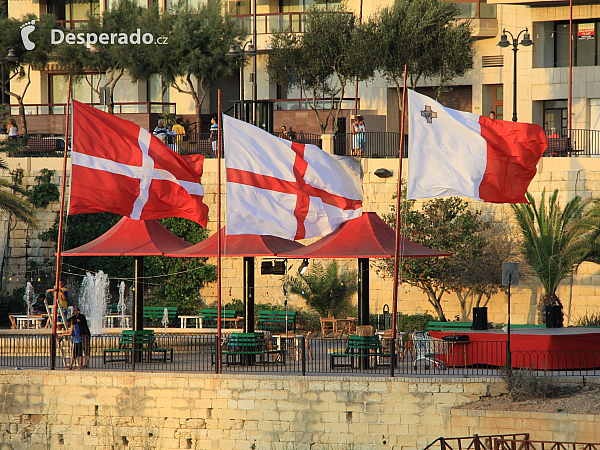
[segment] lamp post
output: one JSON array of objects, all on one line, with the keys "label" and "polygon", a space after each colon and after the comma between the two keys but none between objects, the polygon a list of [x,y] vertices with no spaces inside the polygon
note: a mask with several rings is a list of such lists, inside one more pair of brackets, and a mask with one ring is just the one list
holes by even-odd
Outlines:
[{"label": "lamp post", "polygon": [[256,55],[256,51],[251,39],[242,45],[235,40],[230,47],[230,49],[226,56],[238,59],[240,67],[240,104],[241,108],[240,117],[241,121],[246,121],[244,101],[244,68],[246,57],[252,57]]},{"label": "lamp post", "polygon": [[[519,32],[516,38],[510,32],[503,28],[503,33],[500,41],[497,45],[503,48],[505,48],[511,45],[508,39],[507,34],[511,36],[514,55],[514,62],[513,69],[514,67],[513,82],[513,112],[512,121],[517,122],[516,104],[517,96],[517,53],[519,45],[526,46],[531,46],[533,43],[527,28]],[[518,41],[523,33],[523,40],[519,43]]]},{"label": "lamp post", "polygon": [[7,56],[3,58],[1,63],[0,63],[2,67],[2,74],[1,72],[2,80],[2,105],[5,105],[5,91],[6,87],[5,84],[6,84],[4,67],[7,62],[18,62],[19,60],[15,53],[15,50],[11,48],[8,52]]}]

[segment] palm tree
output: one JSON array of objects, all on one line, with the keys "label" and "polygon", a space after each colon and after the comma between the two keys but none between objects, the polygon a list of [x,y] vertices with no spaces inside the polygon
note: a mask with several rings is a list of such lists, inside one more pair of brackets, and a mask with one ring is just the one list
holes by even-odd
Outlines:
[{"label": "palm tree", "polygon": [[337,262],[333,261],[326,268],[319,262],[315,262],[312,268],[305,274],[300,274],[298,278],[290,277],[288,280],[291,292],[300,296],[305,299],[307,305],[315,310],[323,317],[337,317],[342,314],[349,314],[351,307],[350,298],[357,290],[357,271],[352,271],[339,274]]},{"label": "palm tree", "polygon": [[585,251],[582,261],[593,262],[591,263],[600,264],[600,199],[592,199],[590,202],[590,206],[586,211],[584,217],[578,221],[574,228],[579,232],[586,234],[581,241],[581,245],[584,247]]},{"label": "palm tree", "polygon": [[[525,260],[531,267],[541,282],[544,292],[538,304],[538,323],[545,323],[545,312],[546,306],[555,305],[560,306],[562,312],[562,304],[556,293],[557,287],[564,278],[575,271],[582,260],[585,250],[581,243],[582,237],[585,233],[582,228],[573,226],[581,219],[586,203],[578,195],[570,200],[562,210],[557,202],[558,190],[555,190],[546,203],[544,190],[542,194],[539,208],[530,192],[525,195],[530,204],[521,204],[511,205],[523,235],[521,250]],[[563,323],[561,314],[560,323]]]},{"label": "palm tree", "polygon": [[[9,215],[14,215],[16,219],[33,228],[38,228],[38,223],[35,217],[35,210],[31,203],[16,194],[24,195],[25,191],[15,183],[13,184],[8,180],[0,178],[0,210],[9,213]],[[0,169],[8,171],[9,169],[4,160],[0,158]]]}]

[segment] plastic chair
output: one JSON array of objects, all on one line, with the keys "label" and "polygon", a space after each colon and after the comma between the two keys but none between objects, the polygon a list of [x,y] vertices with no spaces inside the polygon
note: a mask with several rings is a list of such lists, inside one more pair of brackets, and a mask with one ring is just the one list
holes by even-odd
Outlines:
[{"label": "plastic chair", "polygon": [[425,369],[430,369],[430,364],[434,364],[437,369],[447,369],[446,363],[438,358],[437,356],[444,354],[444,341],[437,339],[433,339],[428,332],[414,332],[412,340],[416,358],[413,364],[413,369],[416,370],[419,361],[425,361]]}]

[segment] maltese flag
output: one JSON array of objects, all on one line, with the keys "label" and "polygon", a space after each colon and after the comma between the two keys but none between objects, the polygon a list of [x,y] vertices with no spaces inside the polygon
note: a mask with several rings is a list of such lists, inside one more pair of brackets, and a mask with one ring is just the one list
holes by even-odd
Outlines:
[{"label": "maltese flag", "polygon": [[536,166],[546,149],[547,143],[544,131],[540,126],[493,119],[447,108],[428,97],[409,89],[409,161],[407,194],[409,199],[458,196],[492,203],[526,203],[525,194],[530,183],[536,173]]},{"label": "maltese flag", "polygon": [[257,127],[224,115],[223,124],[227,181],[227,199],[226,232],[233,235],[244,234],[271,235],[293,240],[324,236],[335,230],[341,223],[362,216],[362,184],[360,163],[353,158],[332,156],[313,145],[296,143],[276,137]]},{"label": "maltese flag", "polygon": [[187,218],[205,227],[207,222],[208,207],[203,203],[204,189],[201,182],[203,158],[200,154],[185,158],[175,153],[156,137],[136,124],[73,100],[73,142],[70,195],[69,200],[69,215],[100,212],[111,212],[139,220],[146,220],[173,217]]}]

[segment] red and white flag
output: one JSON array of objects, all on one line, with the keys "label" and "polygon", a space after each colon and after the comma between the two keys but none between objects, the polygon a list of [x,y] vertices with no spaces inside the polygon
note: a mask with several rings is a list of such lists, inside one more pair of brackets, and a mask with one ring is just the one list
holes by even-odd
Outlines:
[{"label": "red and white flag", "polygon": [[246,234],[269,235],[295,240],[323,236],[333,231],[343,222],[359,217],[362,213],[362,185],[360,163],[353,158],[335,157],[312,145],[296,143],[276,137],[257,127],[227,116],[223,116],[227,179],[227,201],[226,234]]},{"label": "red and white flag", "polygon": [[525,193],[536,172],[536,166],[546,149],[547,143],[544,131],[540,126],[492,119],[447,108],[428,97],[409,89],[409,162],[407,194],[409,199],[458,196],[494,203],[526,203]]},{"label": "red and white flag", "polygon": [[190,219],[206,227],[208,208],[203,202],[204,189],[201,183],[203,157],[197,154],[193,160],[187,160],[174,152],[156,137],[146,130],[131,122],[103,112],[79,102],[73,101],[73,142],[69,215],[110,211],[138,220],[146,220],[170,217],[180,217]]}]

